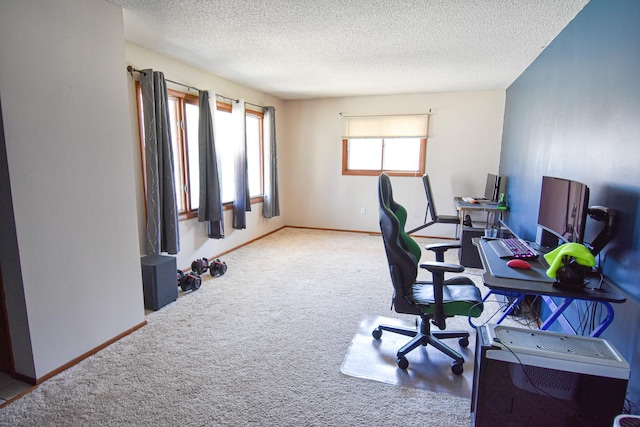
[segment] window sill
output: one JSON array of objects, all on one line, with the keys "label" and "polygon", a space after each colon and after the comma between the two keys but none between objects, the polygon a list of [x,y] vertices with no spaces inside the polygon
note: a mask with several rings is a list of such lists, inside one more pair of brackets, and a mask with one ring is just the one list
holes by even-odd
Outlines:
[{"label": "window sill", "polygon": [[419,171],[399,171],[365,170],[343,170],[342,175],[345,176],[378,176],[383,173],[385,173],[390,176],[418,177],[424,175]]},{"label": "window sill", "polygon": [[[184,212],[179,214],[179,221],[183,221],[195,218],[198,216],[198,210],[190,212]],[[264,202],[264,196],[260,196],[252,197],[250,200],[251,205],[259,203]],[[233,207],[233,202],[224,202],[223,205],[223,211],[231,210]]]}]

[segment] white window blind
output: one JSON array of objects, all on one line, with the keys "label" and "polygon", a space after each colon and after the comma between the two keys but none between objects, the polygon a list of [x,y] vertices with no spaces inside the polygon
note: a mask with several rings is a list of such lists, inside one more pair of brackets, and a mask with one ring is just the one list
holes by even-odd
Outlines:
[{"label": "white window blind", "polygon": [[426,138],[428,126],[428,114],[416,114],[414,115],[367,116],[342,117],[342,135],[343,139],[358,138],[404,138],[409,137]]}]

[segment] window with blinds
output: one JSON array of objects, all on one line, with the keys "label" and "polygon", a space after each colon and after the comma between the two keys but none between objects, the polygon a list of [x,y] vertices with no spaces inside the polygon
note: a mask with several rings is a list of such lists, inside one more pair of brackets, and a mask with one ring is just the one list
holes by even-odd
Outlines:
[{"label": "window with blinds", "polygon": [[343,152],[342,175],[363,175],[376,176],[383,172],[390,175],[405,176],[416,176],[423,175],[425,171],[426,149],[426,141],[428,125],[428,114],[415,115],[376,116],[342,117],[342,146]]}]

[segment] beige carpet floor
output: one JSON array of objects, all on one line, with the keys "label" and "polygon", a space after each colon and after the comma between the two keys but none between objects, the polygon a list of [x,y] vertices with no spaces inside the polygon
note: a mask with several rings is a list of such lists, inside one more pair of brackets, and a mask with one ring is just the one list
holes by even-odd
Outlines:
[{"label": "beige carpet floor", "polygon": [[[470,400],[440,388],[435,392],[404,383],[400,386],[343,374],[340,370],[361,322],[368,316],[379,316],[411,322],[414,317],[397,315],[389,310],[392,291],[382,240],[379,235],[286,228],[221,257],[228,265],[228,272],[219,279],[206,275],[201,288],[148,315],[146,326],[45,382],[30,393],[0,410],[0,426],[158,426],[406,426],[462,426],[470,424]],[[459,381],[469,388],[467,377],[452,378],[450,372],[439,381]],[[465,317],[449,323],[451,327],[466,325]],[[497,306],[485,308],[486,320]],[[477,270],[471,277],[479,284]],[[471,371],[468,360],[464,370]],[[420,245],[430,242],[421,238]],[[395,361],[387,360],[392,368]]]}]

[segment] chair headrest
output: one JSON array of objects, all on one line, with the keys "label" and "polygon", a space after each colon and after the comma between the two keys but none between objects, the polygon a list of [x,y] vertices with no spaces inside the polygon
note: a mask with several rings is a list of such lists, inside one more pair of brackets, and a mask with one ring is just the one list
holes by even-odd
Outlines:
[{"label": "chair headrest", "polygon": [[404,295],[408,293],[417,276],[417,271],[419,259],[415,259],[415,257],[407,247],[408,245],[403,239],[412,239],[405,234],[400,221],[391,208],[391,185],[387,174],[381,174],[379,181],[379,212],[380,226],[388,261],[391,271],[393,284],[397,291]]}]

